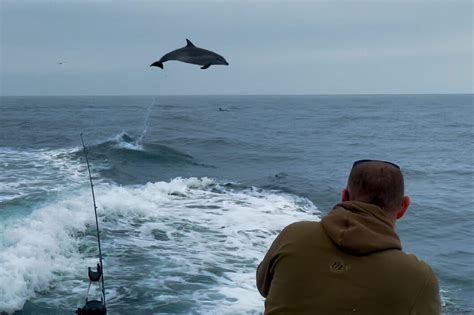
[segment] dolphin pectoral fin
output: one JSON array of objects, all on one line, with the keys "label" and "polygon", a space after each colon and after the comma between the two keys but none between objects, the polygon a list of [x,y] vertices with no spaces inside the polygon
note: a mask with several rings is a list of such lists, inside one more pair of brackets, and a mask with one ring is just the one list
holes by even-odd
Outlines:
[{"label": "dolphin pectoral fin", "polygon": [[150,65],[150,67],[155,66],[160,68],[163,69],[163,63],[159,61],[157,61],[153,63]]},{"label": "dolphin pectoral fin", "polygon": [[212,64],[208,64],[203,66],[202,65],[201,69],[206,69],[210,67],[211,65]]}]

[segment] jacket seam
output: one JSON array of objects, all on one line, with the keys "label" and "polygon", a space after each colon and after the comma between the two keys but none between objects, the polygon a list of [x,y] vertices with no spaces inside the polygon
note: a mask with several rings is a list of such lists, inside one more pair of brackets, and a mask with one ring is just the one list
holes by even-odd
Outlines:
[{"label": "jacket seam", "polygon": [[351,212],[347,213],[345,217],[345,221],[344,223],[346,228],[341,232],[340,237],[339,244],[337,245],[341,246],[342,244],[343,239],[346,231],[347,231],[347,227],[349,222],[348,216],[349,218],[350,213]]},{"label": "jacket seam", "polygon": [[430,275],[428,275],[422,287],[417,294],[413,304],[410,309],[410,313],[408,314],[413,314],[413,311],[423,291],[425,290],[430,279]]}]

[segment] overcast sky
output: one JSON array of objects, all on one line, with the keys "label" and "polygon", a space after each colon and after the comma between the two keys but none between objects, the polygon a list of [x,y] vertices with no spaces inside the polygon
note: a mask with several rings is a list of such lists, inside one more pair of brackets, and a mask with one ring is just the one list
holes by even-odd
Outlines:
[{"label": "overcast sky", "polygon": [[[473,6],[471,1],[450,0],[446,1],[248,1],[98,1],[70,0],[47,1],[1,0],[1,95],[57,95],[178,94],[336,94],[473,93]],[[164,70],[148,66],[168,51],[184,46],[187,37],[197,46],[215,51],[228,59],[230,66],[213,66],[202,71],[198,66],[176,62],[166,62]]]}]

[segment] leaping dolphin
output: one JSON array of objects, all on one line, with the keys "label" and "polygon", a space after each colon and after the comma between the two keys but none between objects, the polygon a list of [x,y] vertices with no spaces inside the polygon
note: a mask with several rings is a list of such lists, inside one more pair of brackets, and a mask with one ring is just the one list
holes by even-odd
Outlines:
[{"label": "leaping dolphin", "polygon": [[225,58],[218,54],[214,52],[204,49],[197,47],[188,39],[186,39],[187,45],[183,47],[170,52],[164,55],[160,60],[153,63],[149,66],[155,66],[163,69],[163,63],[167,61],[174,60],[192,64],[201,65],[201,69],[206,69],[213,65],[229,65]]}]

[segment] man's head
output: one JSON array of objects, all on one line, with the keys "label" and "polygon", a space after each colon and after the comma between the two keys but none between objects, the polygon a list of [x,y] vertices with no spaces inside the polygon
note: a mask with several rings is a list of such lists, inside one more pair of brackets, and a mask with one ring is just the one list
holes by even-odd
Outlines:
[{"label": "man's head", "polygon": [[374,204],[383,209],[386,213],[394,222],[402,217],[406,211],[410,203],[410,199],[404,195],[404,183],[403,176],[399,167],[392,163],[384,161],[370,160],[362,160],[354,163],[348,179],[347,187],[343,192],[342,201],[354,200]]}]

